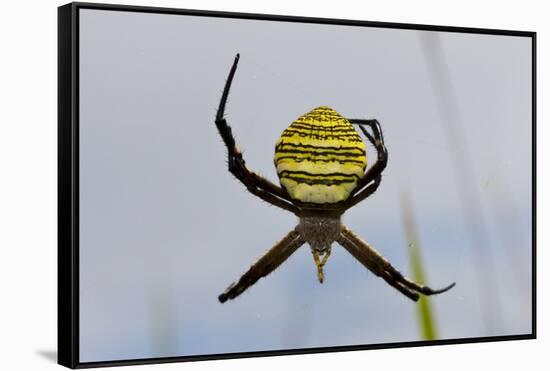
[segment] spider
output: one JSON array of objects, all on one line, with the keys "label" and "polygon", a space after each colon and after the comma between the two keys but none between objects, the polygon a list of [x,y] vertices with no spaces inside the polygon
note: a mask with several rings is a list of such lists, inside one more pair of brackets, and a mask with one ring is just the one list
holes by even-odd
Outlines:
[{"label": "spider", "polygon": [[[228,169],[252,194],[273,205],[293,213],[300,219],[298,225],[255,262],[239,280],[231,284],[218,298],[221,303],[237,297],[261,278],[269,275],[305,243],[309,244],[317,270],[318,279],[321,284],[324,279],[323,268],[331,254],[331,246],[335,241],[342,246],[366,268],[413,301],[418,301],[420,294],[429,295],[440,294],[452,288],[454,283],[442,289],[435,290],[407,279],[370,245],[341,223],[341,217],[347,210],[373,194],[380,185],[382,172],[386,167],[388,155],[379,122],[375,119],[346,119],[329,107],[321,106],[298,118],[284,131],[276,143],[274,162],[282,188],[249,169],[246,165],[242,153],[238,148],[230,127],[224,117],[225,106],[240,57],[237,53],[228,76],[217,112],[215,124],[228,150]],[[366,146],[352,125],[356,124],[377,152],[377,161],[366,170]],[[368,132],[364,127],[369,127],[373,133]]]}]

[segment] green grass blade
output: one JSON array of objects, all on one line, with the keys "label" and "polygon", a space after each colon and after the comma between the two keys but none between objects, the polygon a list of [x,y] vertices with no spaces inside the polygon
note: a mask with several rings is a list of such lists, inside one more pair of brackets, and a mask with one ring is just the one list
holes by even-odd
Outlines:
[{"label": "green grass blade", "polygon": [[[409,241],[408,247],[409,259],[412,270],[412,279],[417,282],[423,284],[425,283],[425,275],[422,260],[414,212],[410,196],[406,193],[402,191],[401,200],[401,208],[403,224],[405,231],[407,241]],[[434,314],[429,297],[421,296],[417,306],[418,321],[423,340],[434,340],[438,338]]]},{"label": "green grass blade", "polygon": [[[423,296],[419,299],[418,306],[418,317],[422,332],[423,340],[433,340],[437,339],[437,331],[432,308],[429,297]],[[414,281],[424,283],[424,271],[419,249],[417,244],[411,243],[409,245],[409,255],[412,268]]]}]

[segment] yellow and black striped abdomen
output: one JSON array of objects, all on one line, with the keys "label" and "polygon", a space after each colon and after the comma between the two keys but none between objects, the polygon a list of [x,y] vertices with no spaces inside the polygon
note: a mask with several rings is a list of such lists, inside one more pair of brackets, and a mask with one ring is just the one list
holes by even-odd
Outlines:
[{"label": "yellow and black striped abdomen", "polygon": [[281,184],[288,192],[292,198],[300,201],[320,204],[340,202],[348,198],[362,176],[366,167],[366,158],[365,145],[358,134],[349,121],[332,109],[324,106],[316,108],[294,121],[282,134],[276,144],[274,161]]}]

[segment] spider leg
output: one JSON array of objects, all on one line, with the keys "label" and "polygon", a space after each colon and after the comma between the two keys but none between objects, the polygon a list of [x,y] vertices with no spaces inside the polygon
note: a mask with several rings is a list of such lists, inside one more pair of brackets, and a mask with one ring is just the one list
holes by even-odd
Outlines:
[{"label": "spider leg", "polygon": [[454,283],[442,289],[435,290],[429,287],[421,285],[406,278],[396,269],[378,252],[371,246],[356,235],[346,226],[342,226],[342,232],[337,242],[340,244],[368,269],[375,274],[383,279],[392,286],[411,299],[415,301],[419,298],[418,293],[425,295],[430,295],[439,294],[449,290],[456,285]]},{"label": "spider leg", "polygon": [[245,185],[248,191],[269,203],[296,214],[299,212],[299,208],[292,204],[290,197],[284,189],[276,185],[267,179],[252,171],[246,165],[242,153],[238,148],[234,137],[231,128],[224,117],[225,108],[233,78],[235,74],[239,59],[239,54],[237,54],[226,82],[216,116],[215,123],[220,134],[228,150],[228,169],[235,177]]},{"label": "spider leg", "polygon": [[373,273],[378,276],[384,279],[390,285],[398,290],[403,294],[412,300],[416,302],[419,298],[418,294],[410,290],[394,280],[389,273],[383,270],[370,255],[366,254],[353,243],[350,239],[343,235],[341,235],[337,241],[341,245],[355,258],[359,261],[368,269]]},{"label": "spider leg", "polygon": [[278,267],[285,261],[301,246],[306,242],[295,228],[290,232],[280,241],[276,244],[256,262],[248,270],[238,281],[231,284],[218,298],[222,304],[229,299],[234,299],[251,286],[256,283],[259,279],[268,275]]},{"label": "spider leg", "polygon": [[348,209],[373,194],[378,188],[381,182],[381,175],[379,174],[373,181],[372,183],[367,186],[359,193],[350,199],[346,200],[346,209]]},{"label": "spider leg", "polygon": [[[380,184],[381,178],[381,174],[387,165],[388,155],[387,149],[386,149],[380,124],[376,119],[369,120],[357,119],[347,119],[353,124],[358,125],[360,129],[377,151],[377,160],[365,173],[358,183],[357,186],[349,198],[345,201],[344,205],[345,209],[348,209],[372,194]],[[372,131],[372,134],[367,131],[364,126],[369,126]],[[374,186],[371,184],[374,180]]]}]

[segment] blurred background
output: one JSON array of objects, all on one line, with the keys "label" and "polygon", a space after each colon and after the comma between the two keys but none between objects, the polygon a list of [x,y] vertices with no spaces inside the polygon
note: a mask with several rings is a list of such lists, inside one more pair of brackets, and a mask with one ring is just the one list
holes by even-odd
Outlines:
[{"label": "blurred background", "polygon": [[[82,362],[282,349],[521,334],[531,333],[531,186],[531,39],[518,37],[244,20],[106,11],[82,10],[80,17],[80,353]],[[319,285],[309,249],[306,244],[281,267],[233,301],[219,305],[217,296],[298,222],[295,217],[252,196],[226,170],[226,152],[213,121],[227,74],[237,51],[241,59],[228,104],[226,116],[251,168],[277,182],[273,158],[275,140],[295,118],[320,105],[328,105],[348,118],[377,118],[381,123],[390,157],[379,191],[344,215],[344,222],[377,249],[406,275],[420,278],[434,288],[457,282],[452,291],[415,304],[365,269],[337,244],[325,268],[326,282]],[[373,162],[376,151],[368,146],[367,156]]]}]

